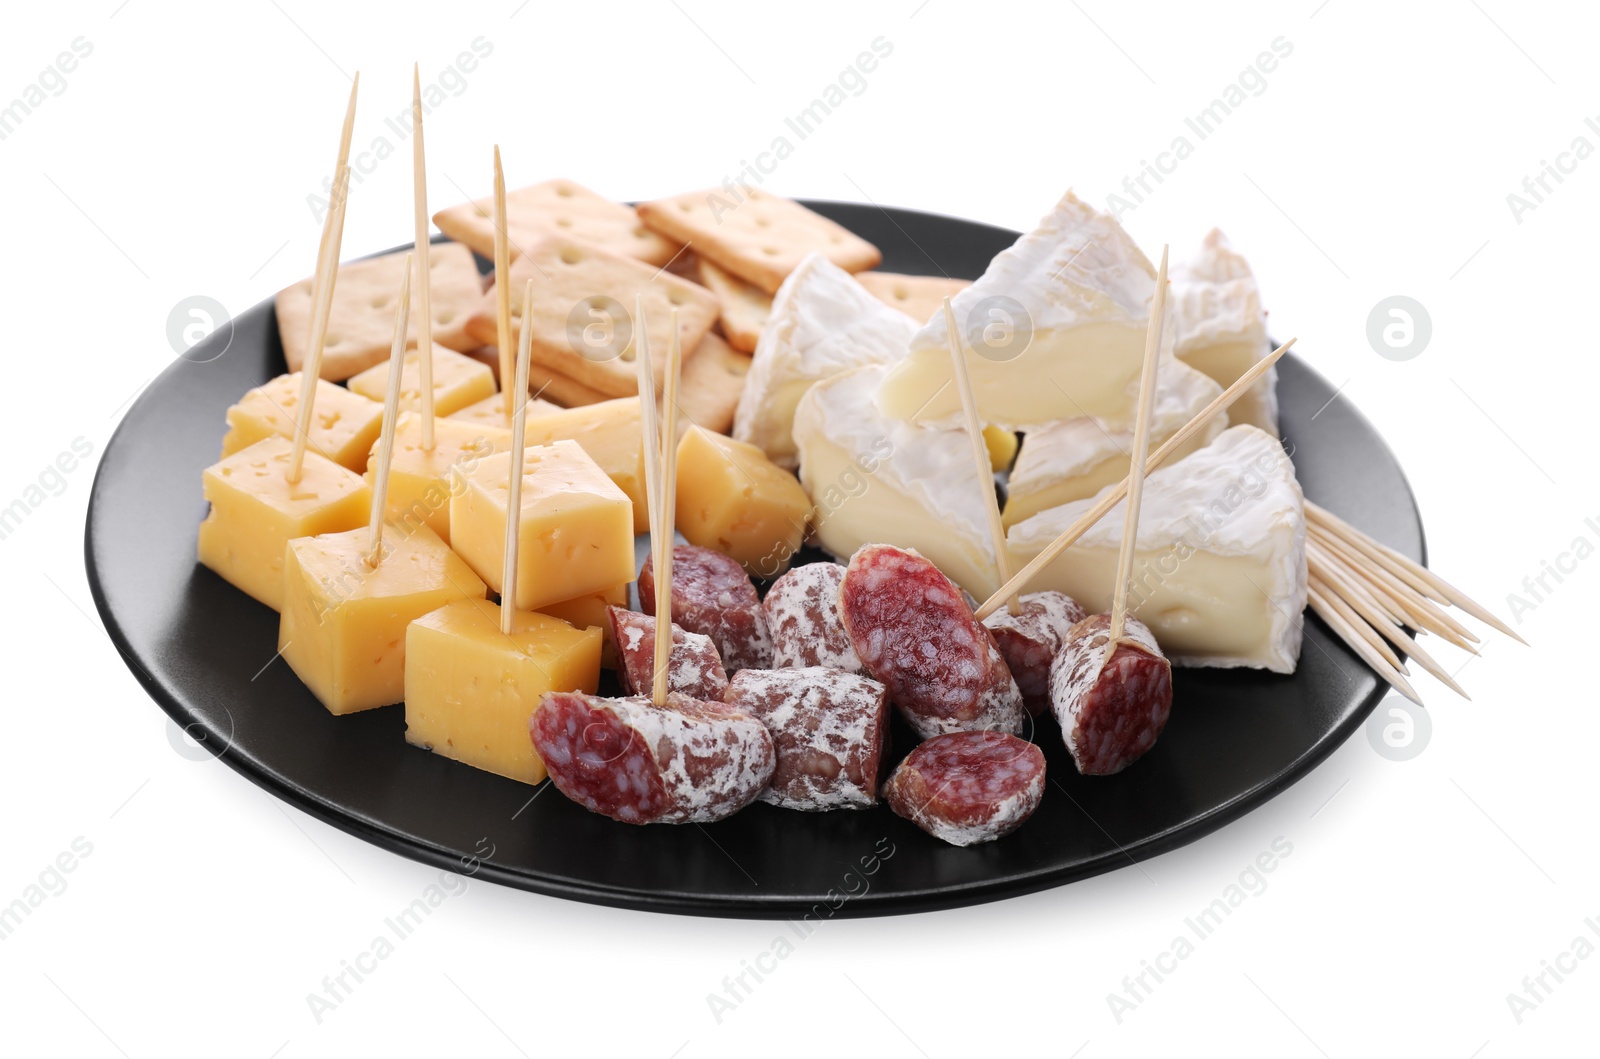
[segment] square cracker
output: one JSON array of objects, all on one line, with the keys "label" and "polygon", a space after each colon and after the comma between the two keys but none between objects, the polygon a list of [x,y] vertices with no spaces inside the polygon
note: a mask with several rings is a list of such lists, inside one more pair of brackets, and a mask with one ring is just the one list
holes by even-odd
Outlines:
[{"label": "square cracker", "polygon": [[728,272],[705,258],[697,258],[699,281],[714,293],[721,304],[721,325],[729,343],[734,349],[747,353],[753,352],[771,311],[772,297],[765,292]]},{"label": "square cracker", "polygon": [[846,271],[856,272],[876,266],[882,259],[877,248],[836,223],[791,200],[752,190],[739,200],[723,187],[639,204],[638,214],[650,228],[692,247],[699,256],[706,258],[771,295],[776,292],[783,280],[807,254],[819,251]]},{"label": "square cracker", "polygon": [[942,302],[945,297],[953,297],[972,283],[968,280],[939,277],[907,275],[885,272],[870,271],[856,274],[855,278],[877,299],[907,314],[923,324],[942,310]]},{"label": "square cracker", "polygon": [[[341,265],[338,271],[324,347],[321,377],[331,381],[341,381],[388,359],[393,339],[395,307],[405,267],[405,251]],[[464,247],[441,243],[430,248],[433,341],[456,351],[469,351],[480,343],[467,335],[466,322],[482,297],[479,275],[472,254]],[[276,315],[288,370],[299,371],[306,354],[311,315],[313,278],[306,278],[277,294]],[[407,345],[414,345],[418,338],[419,301],[414,290]]]},{"label": "square cracker", "polygon": [[[718,301],[710,291],[674,274],[566,237],[545,237],[530,245],[510,267],[513,338],[519,340],[524,318],[522,299],[527,279],[534,280],[534,302],[525,315],[532,328],[531,360],[548,371],[559,373],[608,398],[637,394],[636,341],[633,318],[636,297],[642,295],[657,378],[661,377],[670,335],[670,312],[679,309],[679,332],[685,363],[718,318]],[[494,289],[482,296],[467,328],[480,342],[493,343],[496,338]]]},{"label": "square cracker", "polygon": [[[637,258],[659,267],[666,264],[681,247],[644,226],[633,208],[604,197],[567,179],[556,179],[506,192],[508,248],[513,259],[526,247],[545,235],[564,235],[585,241],[613,253]],[[451,207],[434,214],[433,221],[440,231],[492,261],[494,254],[494,203],[493,196]]]}]

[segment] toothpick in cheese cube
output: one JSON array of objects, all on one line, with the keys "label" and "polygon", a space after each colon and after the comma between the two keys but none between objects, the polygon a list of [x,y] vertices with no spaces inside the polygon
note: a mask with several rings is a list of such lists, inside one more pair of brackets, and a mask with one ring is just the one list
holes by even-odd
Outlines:
[{"label": "toothpick in cheese cube", "polygon": [[[456,469],[470,470],[483,458],[510,450],[510,431],[445,419],[434,420],[434,448],[430,451],[422,447],[420,414],[413,412],[402,413],[396,429],[386,505],[386,518],[407,527],[425,524],[447,544],[450,540],[450,497],[457,486]],[[377,442],[373,446],[373,456],[365,476],[370,485],[375,473]]]},{"label": "toothpick in cheese cube", "polygon": [[[368,452],[379,434],[382,420],[381,392],[375,401],[327,381],[318,379],[312,418],[308,426],[308,449],[352,471],[361,472],[366,466]],[[302,379],[299,371],[277,377],[247,393],[227,411],[228,432],[223,439],[222,459],[273,435],[294,437]]]},{"label": "toothpick in cheese cube", "polygon": [[405,713],[407,741],[441,755],[520,782],[537,785],[547,773],[533,746],[528,729],[543,693],[551,691],[581,691],[593,694],[597,688],[602,639],[600,628],[579,629],[543,613],[517,611],[510,634],[501,633],[501,607],[486,600],[459,600],[412,621],[406,631]]},{"label": "toothpick in cheese cube", "polygon": [[371,490],[360,476],[310,450],[306,453],[299,481],[290,483],[287,476],[294,446],[289,439],[275,434],[212,465],[202,475],[203,492],[212,509],[199,527],[198,561],[256,599],[278,611],[283,605],[285,548],[291,539],[365,527],[370,513]]},{"label": "toothpick in cheese cube", "polygon": [[492,589],[504,595],[513,595],[516,610],[532,610],[634,579],[634,510],[631,502],[577,442],[562,440],[525,450],[516,585],[512,594],[501,583],[504,558],[510,452],[488,456],[469,469],[455,472],[460,481],[450,500],[451,545]]},{"label": "toothpick in cheese cube", "polygon": [[[506,412],[502,394],[495,393],[444,417],[452,421],[466,422],[507,432],[511,429],[511,418]],[[528,419],[564,410],[560,406],[542,398],[534,398],[527,401],[526,414]]]},{"label": "toothpick in cheese cube", "polygon": [[[487,365],[474,358],[435,343],[433,347],[432,368],[435,417],[444,417],[494,395],[496,391],[493,373]],[[405,411],[421,411],[421,373],[418,351],[414,348],[404,353],[399,407]],[[347,384],[350,391],[379,402],[384,398],[391,363],[384,361],[352,377]]]},{"label": "toothpick in cheese cube", "polygon": [[390,525],[383,536],[381,562],[369,566],[367,528],[292,540],[287,545],[279,650],[292,669],[332,714],[341,715],[400,702],[405,696],[405,648],[407,627],[412,621],[458,599],[484,600],[486,584],[427,526]]}]

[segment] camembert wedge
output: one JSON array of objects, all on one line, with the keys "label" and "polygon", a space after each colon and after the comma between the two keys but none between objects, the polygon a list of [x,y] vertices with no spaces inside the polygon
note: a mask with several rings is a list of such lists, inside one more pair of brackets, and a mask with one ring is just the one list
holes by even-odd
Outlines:
[{"label": "camembert wedge", "polygon": [[[1226,387],[1270,352],[1259,288],[1246,260],[1232,248],[1221,231],[1214,229],[1205,237],[1197,257],[1172,270],[1170,297],[1176,356]],[[1277,368],[1273,366],[1229,409],[1232,422],[1254,424],[1275,437],[1279,434],[1276,389]]]}]

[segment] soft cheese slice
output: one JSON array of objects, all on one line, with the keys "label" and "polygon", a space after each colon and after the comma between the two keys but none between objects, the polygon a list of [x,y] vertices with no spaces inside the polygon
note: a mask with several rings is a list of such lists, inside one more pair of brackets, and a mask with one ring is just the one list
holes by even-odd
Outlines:
[{"label": "soft cheese slice", "polygon": [[754,352],[733,424],[733,437],[763,450],[779,466],[793,470],[798,459],[791,429],[797,403],[814,383],[862,365],[890,363],[904,357],[917,322],[880,302],[843,270],[819,253],[807,256],[780,286]]},{"label": "soft cheese slice", "polygon": [[[1105,486],[1115,484],[1128,475],[1134,438],[1132,428],[1108,427],[1087,416],[1048,425],[1027,433],[1010,476],[1003,522],[1008,528],[1048,508],[1096,495]],[[1159,365],[1157,390],[1151,422],[1150,446],[1152,451],[1170,438],[1222,391],[1220,386],[1207,376],[1177,360],[1166,360]],[[1218,414],[1167,460],[1172,464],[1214,440],[1229,425],[1227,412]]]},{"label": "soft cheese slice", "polygon": [[[1130,604],[1131,612],[1151,628],[1174,665],[1260,668],[1293,673],[1299,655],[1307,590],[1303,498],[1290,460],[1276,440],[1253,426],[1241,425],[1225,430],[1215,441],[1180,462],[1155,470],[1145,482]],[[1124,505],[1118,505],[1043,570],[1029,587],[1063,591],[1093,611],[1109,609],[1123,523]],[[1020,568],[1094,505],[1089,498],[1047,510],[1011,528],[1008,538],[1013,563]]]},{"label": "soft cheese slice", "polygon": [[[984,421],[1020,430],[1085,414],[1121,424],[1132,422],[1155,270],[1119,223],[1068,192],[1035,230],[995,257],[983,276],[952,299],[952,309],[967,334],[982,327],[981,343],[969,344],[966,355],[980,414]],[[937,425],[953,425],[961,420],[960,398],[954,382],[946,324],[942,314],[935,315],[913,337],[910,356],[896,365],[879,391],[878,401],[886,416]]]},{"label": "soft cheese slice", "polygon": [[[1235,251],[1221,231],[1214,229],[1204,238],[1198,255],[1172,271],[1170,288],[1176,356],[1227,387],[1269,352],[1264,312],[1257,283],[1246,260]],[[1277,437],[1276,367],[1271,368],[1229,409],[1232,422],[1252,424]]]},{"label": "soft cheese slice", "polygon": [[976,473],[970,443],[963,430],[923,427],[882,416],[871,396],[888,369],[877,366],[856,369],[813,385],[801,400],[794,419],[794,435],[800,454],[800,479],[812,499],[815,542],[844,562],[863,544],[882,541],[917,550],[952,580],[981,600],[999,587],[981,490],[994,488],[993,479]]}]

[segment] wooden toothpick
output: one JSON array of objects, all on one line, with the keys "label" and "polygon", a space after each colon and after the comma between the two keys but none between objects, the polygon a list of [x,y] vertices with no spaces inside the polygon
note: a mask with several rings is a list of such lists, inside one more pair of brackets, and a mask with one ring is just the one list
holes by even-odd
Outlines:
[{"label": "wooden toothpick", "polygon": [[1114,590],[1106,655],[1107,659],[1125,637],[1126,613],[1137,540],[1138,525],[1144,485],[1160,346],[1163,332],[1167,285],[1168,247],[1164,245],[1151,304],[1138,396],[1133,447],[1128,478],[1128,498]]},{"label": "wooden toothpick", "polygon": [[[1124,478],[1076,522],[1049,544],[1006,584],[975,611],[975,617],[981,620],[998,608],[1008,596],[1018,593],[1046,566],[1093,526],[1127,494],[1130,480]],[[1146,473],[1157,468],[1215,416],[1232,404],[1293,346],[1296,339],[1292,339],[1255,364],[1156,450],[1143,464]]]},{"label": "wooden toothpick", "polygon": [[[494,253],[497,335],[501,384],[504,395],[504,411],[509,420],[514,410],[513,390],[506,386],[514,370],[512,357],[510,267],[509,239],[506,218],[505,185],[499,146],[494,146],[494,214],[495,232]],[[527,334],[531,331],[525,319],[522,333]]]},{"label": "wooden toothpick", "polygon": [[[669,532],[664,526],[663,466],[661,462],[661,436],[655,396],[655,382],[641,294],[636,297],[635,328],[636,355],[649,522],[651,563],[658,587],[662,584],[662,544],[669,539]],[[672,640],[670,604],[664,608],[657,603],[655,618],[654,678],[651,693],[652,701],[659,706],[665,705],[664,678],[670,659]]]},{"label": "wooden toothpick", "polygon": [[[516,381],[515,402],[512,412],[512,446],[510,455],[504,561],[503,565],[500,622],[502,633],[508,635],[512,632],[517,602],[517,563],[520,540],[520,524],[522,513],[522,486],[523,482],[526,410],[531,342],[531,328],[524,328],[517,348],[514,372]],[[531,278],[526,283],[525,297],[532,298],[533,282]]]},{"label": "wooden toothpick", "polygon": [[421,397],[421,445],[424,451],[431,451],[435,448],[431,301],[430,222],[427,204],[425,154],[419,68],[414,62],[412,115],[415,251],[419,318],[419,325],[417,346]]},{"label": "wooden toothpick", "polygon": [[308,442],[312,411],[320,375],[329,316],[336,285],[345,213],[348,198],[349,166],[343,166],[336,174],[332,200],[327,220],[326,264],[319,282],[315,282],[312,301],[312,325],[305,359],[301,367],[300,403],[296,411],[296,425],[290,463],[285,475],[291,484],[300,482]]},{"label": "wooden toothpick", "polygon": [[[340,172],[346,168],[353,136],[353,126],[356,113],[359,84],[359,70],[353,79],[345,116],[342,124],[340,141],[333,174],[333,186],[337,188]],[[330,211],[325,220],[319,243],[317,261],[313,282],[313,292],[321,288],[328,266],[327,257],[330,238],[332,202],[330,198]],[[308,337],[315,324],[316,316],[314,312],[308,324]],[[338,262],[335,256],[334,266]]]},{"label": "wooden toothpick", "polygon": [[1405,677],[1394,668],[1355,631],[1348,622],[1329,602],[1317,587],[1309,587],[1308,592],[1308,602],[1312,609],[1379,675],[1412,701],[1422,706],[1421,699]]},{"label": "wooden toothpick", "polygon": [[[672,338],[670,342],[661,403],[661,476],[660,495],[662,538],[655,567],[655,606],[657,621],[652,698],[658,705],[666,702],[672,643],[671,625],[672,611],[672,585],[675,539],[675,513],[677,402],[681,371],[681,354],[678,308],[671,309]],[[663,613],[667,619],[665,636],[660,626]]]},{"label": "wooden toothpick", "polygon": [[410,309],[412,255],[408,254],[396,311],[382,423],[372,493],[372,506],[369,521],[369,540],[366,561],[369,567],[376,568],[382,557],[382,537],[397,418]]},{"label": "wooden toothpick", "polygon": [[[1004,527],[994,486],[994,478],[973,389],[962,343],[950,300],[947,296],[942,302],[952,359],[954,375],[961,401],[965,425],[982,489],[998,579],[1003,584],[1010,580],[1011,574]],[[1005,600],[1009,613],[1015,615],[1020,613],[1019,597],[1014,593]]]}]

